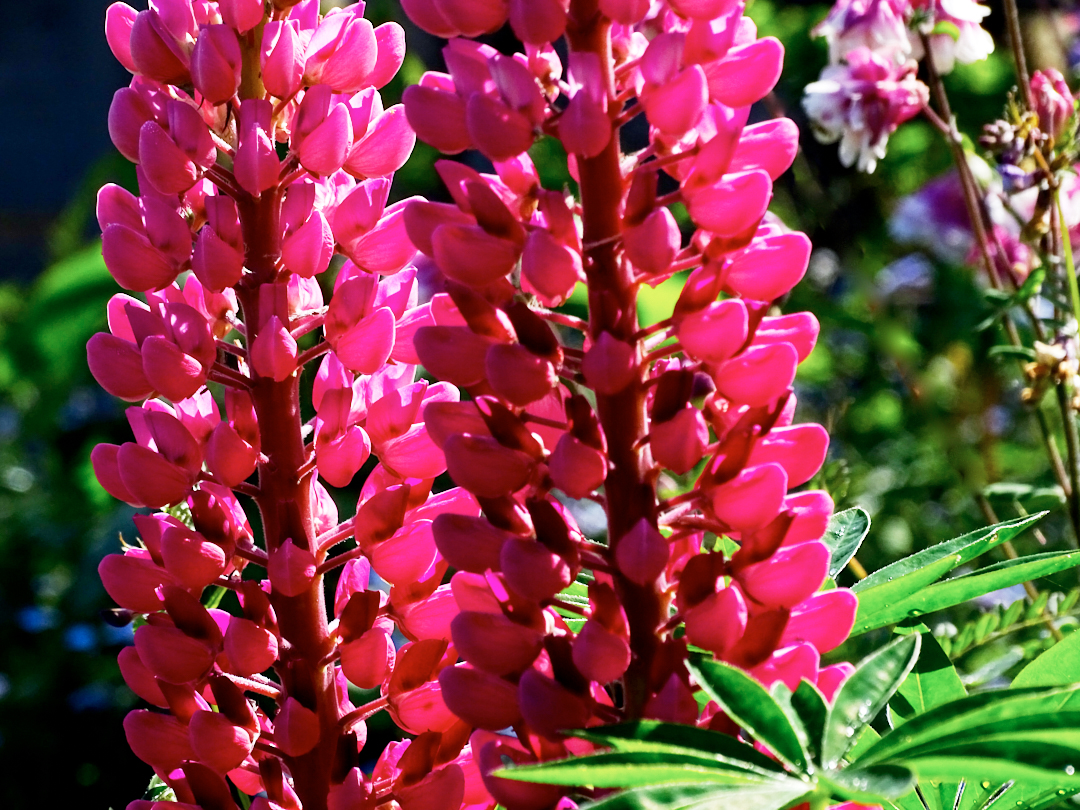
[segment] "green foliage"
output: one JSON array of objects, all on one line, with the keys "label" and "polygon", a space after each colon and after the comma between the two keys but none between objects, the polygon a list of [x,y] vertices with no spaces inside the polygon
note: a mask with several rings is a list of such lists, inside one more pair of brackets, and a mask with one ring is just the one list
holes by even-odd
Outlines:
[{"label": "green foliage", "polygon": [[953,606],[990,592],[1032,580],[1080,565],[1080,552],[1050,552],[1002,562],[939,582],[947,573],[973,560],[998,545],[1017,536],[1044,516],[1040,514],[1001,523],[937,545],[898,561],[871,574],[853,587],[860,601],[852,636],[911,618],[918,617]]},{"label": "green foliage", "polygon": [[[1075,588],[1065,594],[1052,595],[1050,591],[1043,591],[1030,605],[1026,598],[1019,599],[1007,606],[998,606],[980,614],[973,619],[965,623],[950,636],[943,635],[938,639],[945,653],[955,659],[977,648],[1032,629],[1044,631],[1050,626],[1070,631],[1076,624],[1067,624],[1062,621],[1080,614],[1077,603],[1080,598],[1080,588]],[[1025,658],[1036,656],[1044,650],[1047,645],[1053,645],[1056,640],[1052,634],[1044,632],[1027,644],[1031,648],[1030,655],[1025,650]]]},{"label": "green foliage", "polygon": [[[527,782],[623,790],[588,807],[642,810],[717,806],[779,810],[807,800],[813,808],[837,801],[875,803],[901,810],[977,810],[1004,796],[1017,810],[1037,810],[1080,791],[1080,686],[1057,688],[1019,688],[968,696],[951,663],[924,626],[903,634],[862,661],[829,706],[813,686],[804,680],[794,694],[780,683],[770,692],[736,668],[714,661],[698,660],[689,665],[692,677],[712,700],[758,742],[769,746],[780,762],[770,761],[746,743],[718,732],[648,721],[571,732],[609,750],[568,759],[500,770],[498,776]],[[886,705],[892,728],[879,735],[871,725]],[[1063,662],[1076,676],[1080,671],[1072,662]]]},{"label": "green foliage", "polygon": [[831,552],[829,568],[829,576],[835,579],[857,552],[869,532],[870,526],[870,515],[863,509],[856,507],[836,513],[831,517],[823,539]]}]

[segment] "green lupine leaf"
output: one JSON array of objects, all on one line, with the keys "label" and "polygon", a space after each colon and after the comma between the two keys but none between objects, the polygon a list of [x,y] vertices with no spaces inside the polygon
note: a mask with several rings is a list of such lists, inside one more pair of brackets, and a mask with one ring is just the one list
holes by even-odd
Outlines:
[{"label": "green lupine leaf", "polygon": [[1080,777],[1068,775],[1063,771],[1049,770],[1006,759],[971,757],[928,756],[905,760],[905,764],[914,769],[920,780],[981,781],[999,780],[1003,774],[1008,774],[1016,781],[1037,789],[1050,788],[1070,790],[1074,788],[1080,789]]},{"label": "green lupine leaf", "polygon": [[925,569],[950,558],[956,561],[951,567],[945,568],[945,572],[975,558],[1004,541],[1013,539],[1044,516],[1045,512],[1004,522],[980,529],[952,540],[946,541],[911,555],[874,572],[853,586],[852,590],[859,592],[891,585],[899,592],[913,593],[921,584],[909,590],[907,586],[907,577],[914,576],[919,582],[934,582],[937,577],[928,580],[918,574]]},{"label": "green lupine leaf", "polygon": [[936,707],[932,712],[914,717],[861,752],[859,762],[864,765],[897,760],[910,752],[949,736],[958,737],[972,730],[1009,722],[1026,723],[1027,729],[1038,729],[1043,724],[1053,724],[1055,715],[1080,711],[1080,686],[1057,689],[1015,689],[980,693]]},{"label": "green lupine leaf", "polygon": [[712,757],[733,766],[738,766],[750,771],[756,769],[763,774],[782,772],[782,768],[776,761],[760,752],[752,746],[729,735],[695,727],[650,720],[576,731],[572,735],[620,751],[668,751],[681,754],[692,753],[696,755]]},{"label": "green lupine leaf", "polygon": [[631,788],[651,785],[702,782],[721,784],[761,784],[770,778],[757,773],[728,767],[717,759],[667,752],[632,751],[628,752],[602,753],[498,770],[495,775],[503,778],[534,783],[602,788]]},{"label": "green lupine leaf", "polygon": [[808,766],[808,758],[796,732],[783,710],[759,682],[741,670],[725,663],[705,660],[689,660],[686,665],[702,689],[737,723],[744,728],[756,739],[765,744],[784,762],[804,772]]},{"label": "green lupine leaf", "polygon": [[924,806],[914,791],[893,800],[884,802],[882,806],[888,810],[925,810]]},{"label": "green lupine leaf", "polygon": [[1013,687],[1044,687],[1061,686],[1080,682],[1080,633],[1074,632],[1060,642],[1051,647],[1024,667],[1013,681]]},{"label": "green lupine leaf", "polygon": [[943,704],[965,697],[967,693],[954,666],[933,635],[927,632],[921,635],[922,644],[918,660],[890,702],[890,716],[895,725]]},{"label": "green lupine leaf", "polygon": [[882,598],[880,589],[859,592],[859,608],[851,635],[856,635],[910,618],[920,616],[958,604],[990,592],[1026,582],[1080,565],[1080,551],[1050,552],[1002,562],[971,573],[927,586],[922,586],[919,591],[907,595]]},{"label": "green lupine leaf", "polygon": [[866,768],[849,768],[842,770],[828,772],[819,776],[820,780],[831,789],[835,797],[847,801],[855,801],[865,803],[876,803],[886,799],[896,799],[912,791],[915,785],[915,773],[905,766],[887,764]]},{"label": "green lupine leaf", "polygon": [[852,745],[856,734],[882,710],[915,664],[921,644],[921,635],[913,634],[899,638],[865,658],[839,689],[827,713],[821,747],[821,762],[825,768],[835,768]]},{"label": "green lupine leaf", "polygon": [[830,519],[823,540],[830,550],[829,576],[834,578],[843,570],[865,540],[870,528],[870,516],[864,509],[855,507],[834,514]]},{"label": "green lupine leaf", "polygon": [[587,805],[588,810],[704,810],[720,807],[737,807],[741,810],[782,810],[813,791],[813,786],[794,779],[778,779],[766,785],[729,787],[715,785],[695,784],[669,785],[639,788],[622,792]]},{"label": "green lupine leaf", "polygon": [[823,696],[815,685],[804,679],[792,695],[791,700],[792,707],[798,715],[807,733],[809,750],[812,759],[820,758],[821,741],[824,734],[825,724],[828,711],[828,705]]}]

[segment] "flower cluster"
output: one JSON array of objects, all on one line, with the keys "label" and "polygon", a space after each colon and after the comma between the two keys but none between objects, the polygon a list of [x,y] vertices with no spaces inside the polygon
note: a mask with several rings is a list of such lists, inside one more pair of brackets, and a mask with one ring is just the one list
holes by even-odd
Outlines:
[{"label": "flower cluster", "polygon": [[827,40],[830,61],[819,81],[807,85],[804,106],[819,140],[825,143],[840,141],[840,161],[846,166],[857,165],[861,171],[873,172],[878,160],[884,157],[889,135],[902,123],[917,114],[928,99],[928,89],[916,76],[918,60],[925,59],[928,45],[935,70],[940,74],[950,73],[956,63],[969,64],[986,58],[993,50],[993,39],[979,24],[990,11],[975,0],[838,0],[824,21],[815,28],[815,34]]},{"label": "flower cluster", "polygon": [[[103,559],[99,573],[124,614],[140,616],[134,644],[119,656],[129,686],[153,707],[129,713],[124,726],[132,748],[173,789],[182,806],[233,807],[227,780],[262,808],[350,807],[394,797],[402,806],[449,807],[488,802],[466,744],[469,731],[439,700],[438,669],[458,659],[448,648],[450,592],[439,585],[448,567],[433,545],[431,526],[437,515],[478,516],[474,498],[459,488],[430,496],[432,482],[447,466],[421,421],[424,405],[458,400],[454,387],[418,381],[412,335],[422,326],[461,316],[419,301],[413,247],[404,233],[405,201],[388,205],[392,176],[410,155],[415,139],[400,105],[385,110],[380,93],[404,59],[404,30],[393,22],[373,29],[359,4],[320,16],[318,0],[266,7],[261,0],[158,0],[139,13],[121,2],[109,8],[105,32],[114,53],[135,78],[113,98],[108,127],[118,149],[138,165],[139,197],[113,185],[102,189],[97,203],[106,266],[120,285],[145,296],[115,295],[109,306],[109,333],[94,335],[87,347],[90,369],[106,391],[136,404],[127,410],[135,441],[95,448],[93,468],[105,490],[134,506],[168,510],[135,517],[139,542]],[[356,767],[368,716],[384,707],[415,740],[386,749],[373,776]],[[372,455],[379,459],[363,486],[355,516],[341,523],[327,486],[346,487]],[[303,425],[298,380],[305,365],[322,357],[309,399],[316,416]],[[199,599],[210,585],[233,591],[239,609],[229,613]],[[238,497],[252,497],[262,517],[262,545],[257,545]],[[343,255],[328,304],[319,280],[336,252]],[[382,695],[359,709],[349,700],[349,683]],[[325,607],[325,575],[340,568],[331,608]],[[368,587],[371,570],[392,586],[388,594]],[[334,547],[352,537],[355,547],[331,557]],[[395,629],[408,641],[394,645]]]},{"label": "flower cluster", "polygon": [[[87,361],[103,388],[127,401],[134,441],[94,449],[93,469],[106,491],[137,508],[138,541],[100,563],[104,587],[139,628],[119,660],[126,682],[154,708],[133,710],[124,723],[131,747],[174,791],[181,807],[234,808],[233,789],[253,797],[256,810],[349,810],[396,803],[407,810],[555,807],[562,789],[511,782],[490,775],[507,762],[546,760],[589,748],[564,730],[642,716],[735,731],[714,703],[700,712],[685,662],[691,645],[746,669],[767,685],[808,680],[830,697],[849,668],[820,666],[820,655],[843,642],[854,620],[855,596],[825,585],[830,554],[821,539],[834,504],[823,491],[798,491],[822,466],[829,438],[821,426],[795,423],[794,373],[818,338],[815,317],[772,308],[806,272],[810,243],[767,213],[773,182],[793,162],[799,133],[785,118],[748,125],[750,105],[772,90],[784,56],[776,39],[759,38],[741,3],[707,0],[404,1],[417,25],[446,38],[446,73],[427,73],[398,106],[384,109],[379,91],[403,64],[403,30],[393,22],[373,29],[360,3],[319,16],[318,0],[154,0],[144,12],[114,3],[105,27],[114,54],[135,76],[115,97],[108,121],[116,147],[138,165],[139,195],[106,185],[97,205],[107,267],[126,293],[109,303],[109,331],[90,339]],[[392,176],[413,149],[414,133],[448,154],[475,148],[494,165],[490,174],[450,160],[436,165],[453,202],[389,201]],[[561,141],[582,197],[543,188],[526,150],[544,135]],[[670,317],[647,327],[637,321],[637,290],[683,273],[686,285]],[[358,766],[369,716],[384,709],[411,739],[388,745],[369,774]],[[571,511],[582,498],[604,505],[607,542],[584,536]],[[509,22],[525,51],[509,56],[469,39]],[[647,148],[623,154],[618,128],[643,113],[650,128]],[[366,469],[355,514],[341,521],[330,488],[348,487]],[[583,282],[590,302],[587,322],[554,310]],[[682,202],[697,230],[684,234],[671,207]],[[262,531],[250,528],[240,497],[257,506]],[[302,370],[318,360],[309,395],[300,392]],[[433,493],[434,479],[446,471],[458,487]],[[678,479],[685,490],[663,497],[658,482]],[[349,685],[379,694],[355,707]],[[566,36],[566,64],[552,43]]]},{"label": "flower cluster", "polygon": [[[450,40],[443,51],[447,73],[428,73],[403,96],[407,117],[420,138],[449,154],[475,148],[493,164],[490,174],[448,160],[436,165],[453,203],[412,202],[405,210],[406,233],[430,264],[434,306],[462,317],[417,329],[413,345],[427,371],[468,391],[468,401],[431,403],[423,413],[429,433],[444,452],[452,479],[475,496],[484,516],[441,515],[433,524],[436,547],[455,570],[450,589],[460,611],[449,625],[460,662],[438,676],[447,707],[475,727],[472,744],[489,792],[508,808],[546,807],[558,800],[559,788],[507,782],[487,774],[501,762],[545,760],[589,749],[565,729],[643,717],[729,729],[732,723],[712,705],[700,713],[685,665],[689,643],[748,670],[764,683],[812,681],[830,695],[847,670],[819,665],[819,655],[841,643],[852,624],[856,599],[845,589],[822,590],[829,554],[821,539],[833,504],[823,491],[788,492],[812,479],[825,457],[829,437],[817,424],[794,424],[793,378],[818,336],[811,314],[777,315],[771,306],[803,276],[810,242],[766,214],[773,180],[789,168],[797,148],[797,129],[784,118],[747,126],[749,106],[770,92],[779,75],[783,49],[774,39],[758,37],[741,4],[710,2],[602,2],[597,16],[578,3],[440,3],[415,0],[404,4],[414,23]],[[581,190],[580,201],[542,186],[526,150],[544,135],[559,139]],[[689,272],[671,317],[643,329],[635,312],[638,288]],[[607,514],[606,543],[585,537],[566,505],[582,498],[600,502]],[[500,28],[508,20],[526,52],[508,56],[466,37]],[[649,125],[649,146],[634,155],[620,150],[618,127],[643,113]],[[583,281],[588,293],[588,322],[551,311]],[[685,492],[662,501],[656,487],[661,475],[692,476]],[[683,235],[670,206],[681,201],[698,230]],[[566,34],[566,63],[551,41]],[[678,189],[660,197],[661,178]]]}]

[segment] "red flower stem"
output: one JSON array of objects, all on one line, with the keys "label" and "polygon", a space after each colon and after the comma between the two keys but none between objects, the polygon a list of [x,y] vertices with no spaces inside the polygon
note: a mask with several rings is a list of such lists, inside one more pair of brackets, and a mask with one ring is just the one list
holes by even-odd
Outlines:
[{"label": "red flower stem", "polygon": [[316,538],[316,544],[319,549],[323,551],[327,551],[334,545],[352,536],[355,530],[354,528],[355,518],[350,518]]},{"label": "red flower stem", "polygon": [[539,316],[544,319],[557,324],[583,332],[588,330],[588,326],[587,322],[576,317],[562,313],[544,309],[534,309],[533,311]]},{"label": "red flower stem", "polygon": [[[636,443],[647,431],[644,369],[634,335],[639,331],[636,304],[637,287],[628,264],[621,261],[616,249],[620,234],[620,206],[626,184],[621,171],[618,130],[613,128],[611,140],[601,153],[588,159],[578,156],[589,307],[589,333],[594,342],[605,330],[617,339],[635,346],[640,369],[636,378],[619,393],[596,395],[596,411],[608,442],[608,456],[612,466],[605,482],[610,549],[607,556],[613,567],[618,543],[641,518],[656,526],[657,510],[653,465],[649,451]],[[659,640],[658,632],[667,610],[656,582],[637,585],[616,571],[612,578],[629,622],[632,661],[624,677],[624,714],[628,720],[640,718],[654,685],[649,679]],[[605,70],[604,89],[610,102],[616,98],[609,22],[599,11],[597,0],[571,0],[567,34],[570,50],[595,53]]]},{"label": "red flower stem", "polygon": [[[288,652],[283,652],[275,667],[284,694],[295,699],[318,716],[322,733],[319,742],[309,753],[296,757],[281,754],[293,777],[295,790],[305,810],[325,810],[338,737],[339,708],[331,669],[319,663],[333,648],[327,625],[323,578],[316,574],[307,590],[295,596],[287,596],[275,589],[270,596]],[[261,449],[266,458],[258,466],[259,494],[255,499],[259,509],[268,554],[290,541],[321,556],[315,544],[314,512],[310,476],[299,474],[308,459],[302,435],[298,372],[279,382],[252,371],[250,393],[260,427]],[[281,252],[281,189],[276,187],[255,198],[245,194],[237,199],[246,250],[245,264],[251,272],[237,290],[248,331],[249,345],[253,345],[270,313],[260,313],[260,285],[276,282]]]},{"label": "red flower stem", "polygon": [[358,546],[348,551],[326,560],[319,565],[316,570],[317,576],[321,576],[329,571],[363,555],[363,548]]},{"label": "red flower stem", "polygon": [[246,691],[272,698],[277,699],[281,697],[281,691],[277,686],[270,681],[264,678],[246,677],[239,676],[227,673],[221,673],[236,685]]},{"label": "red flower stem", "polygon": [[246,390],[250,389],[250,379],[236,371],[225,366],[219,362],[216,362],[208,375],[209,379],[230,387]]},{"label": "red flower stem", "polygon": [[302,367],[307,363],[329,352],[331,348],[330,343],[323,341],[300,353],[297,357],[296,361],[298,369]]},{"label": "red flower stem", "polygon": [[344,732],[348,732],[352,726],[367,719],[388,706],[389,702],[387,697],[381,697],[358,708],[342,717],[340,721],[340,725]]}]

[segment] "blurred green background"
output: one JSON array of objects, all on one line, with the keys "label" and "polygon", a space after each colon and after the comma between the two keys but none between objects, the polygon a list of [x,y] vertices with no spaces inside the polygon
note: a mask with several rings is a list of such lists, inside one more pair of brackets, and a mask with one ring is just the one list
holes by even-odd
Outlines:
[{"label": "blurred green background", "polygon": [[[89,808],[121,808],[141,794],[150,773],[126,748],[120,720],[136,702],[119,677],[114,657],[131,632],[105,625],[98,612],[111,606],[95,575],[100,557],[118,548],[118,533],[130,534],[131,509],[112,501],[93,480],[88,458],[94,443],[127,439],[122,405],[99,390],[86,369],[84,345],[91,333],[106,329],[105,303],[118,289],[101,262],[93,214],[95,190],[106,181],[134,186],[134,171],[109,145],[104,125],[111,92],[126,82],[124,71],[112,63],[102,32],[105,2],[80,0],[57,12],[43,2],[20,2],[0,40],[1,96],[26,125],[1,128],[0,146],[7,157],[0,218],[0,807],[40,808],[44,792]],[[901,198],[949,168],[949,153],[930,127],[917,119],[902,126],[874,176],[863,176],[839,166],[835,147],[814,143],[799,106],[803,86],[816,79],[826,57],[824,45],[808,36],[828,5],[755,0],[750,11],[764,35],[777,35],[787,47],[786,71],[767,115],[779,107],[801,124],[804,146],[793,170],[778,182],[773,210],[791,226],[808,232],[816,247],[806,280],[792,294],[786,310],[811,309],[822,322],[821,340],[797,379],[801,420],[819,420],[832,432],[833,442],[821,480],[841,507],[860,504],[874,516],[872,535],[858,558],[870,570],[911,551],[985,524],[972,495],[1002,480],[1042,489],[1053,484],[1032,417],[1020,403],[1016,367],[987,356],[998,335],[973,329],[987,313],[974,272],[892,242],[887,220]],[[947,82],[963,130],[973,136],[999,113],[1013,80],[996,7],[987,22],[1000,48],[987,62],[958,69]],[[1069,9],[1025,8],[1036,64],[1060,64],[1069,45]],[[384,93],[388,105],[427,68],[441,68],[438,42],[408,27],[412,52],[400,78]],[[434,151],[422,145],[397,180],[394,194],[445,197],[433,174]],[[1020,500],[1024,508],[1055,508],[1042,527],[1050,548],[1066,543],[1067,524],[1052,493]],[[564,176],[547,141],[533,150],[546,184],[558,187]],[[396,2],[369,2],[371,18],[403,20]],[[647,307],[668,309],[675,293],[669,285],[651,294]],[[994,501],[1003,519],[1018,514],[1015,502]],[[970,672],[982,665],[981,653],[960,662]],[[1075,583],[1065,575],[1048,588],[1066,591]],[[1038,543],[1029,536],[1020,541],[1021,551],[1032,552]],[[957,623],[981,608],[972,605],[951,619]],[[513,49],[511,39],[495,37],[496,46]]]}]

